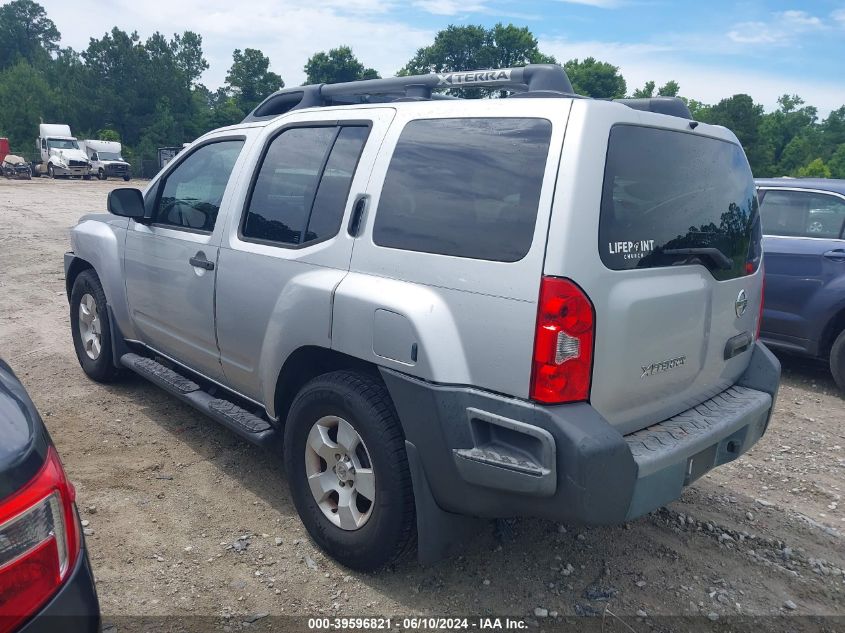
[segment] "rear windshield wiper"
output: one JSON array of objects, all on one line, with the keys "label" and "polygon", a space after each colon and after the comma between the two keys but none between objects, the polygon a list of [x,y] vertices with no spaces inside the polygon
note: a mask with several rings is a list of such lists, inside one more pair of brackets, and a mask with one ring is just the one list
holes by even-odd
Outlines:
[{"label": "rear windshield wiper", "polygon": [[725,270],[730,270],[733,266],[733,261],[725,255],[722,251],[717,248],[711,247],[695,247],[693,248],[669,249],[662,250],[662,254],[673,256],[701,256],[710,258],[713,263],[720,269]]}]

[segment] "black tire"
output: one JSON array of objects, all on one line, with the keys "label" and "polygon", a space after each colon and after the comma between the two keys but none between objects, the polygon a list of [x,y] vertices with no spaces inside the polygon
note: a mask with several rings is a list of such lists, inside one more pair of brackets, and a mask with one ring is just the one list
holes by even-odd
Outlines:
[{"label": "black tire", "polygon": [[845,330],[838,335],[833,344],[830,351],[829,363],[831,372],[837,385],[841,390],[845,391]]},{"label": "black tire", "polygon": [[[90,269],[84,271],[77,276],[72,289],[70,301],[70,316],[72,335],[74,346],[79,363],[85,373],[92,379],[98,382],[105,383],[113,382],[122,374],[121,369],[113,365],[111,335],[111,326],[108,315],[106,298],[100,282],[95,272]],[[100,352],[96,359],[91,359],[85,349],[80,328],[80,304],[84,295],[91,295],[94,299],[99,320],[101,344]]]},{"label": "black tire", "polygon": [[[319,376],[306,384],[296,396],[287,417],[284,442],[285,463],[291,494],[300,517],[310,535],[319,546],[342,564],[359,571],[373,571],[403,559],[416,549],[416,523],[414,497],[402,430],[394,407],[384,385],[376,378],[350,371],[337,371]],[[369,518],[358,530],[344,530],[330,521],[319,507],[309,487],[306,471],[305,452],[308,435],[315,422],[326,415],[342,417],[354,427],[367,449],[375,478],[375,498]]]}]

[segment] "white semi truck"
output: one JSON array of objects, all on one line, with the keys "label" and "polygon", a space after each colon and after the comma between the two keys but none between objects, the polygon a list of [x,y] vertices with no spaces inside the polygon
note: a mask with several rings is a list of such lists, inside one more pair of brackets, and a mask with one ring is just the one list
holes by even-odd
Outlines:
[{"label": "white semi truck", "polygon": [[87,180],[91,178],[91,163],[86,154],[80,149],[79,142],[72,134],[69,126],[62,124],[39,124],[39,137],[36,142],[40,155],[40,161],[33,163],[33,176],[46,175],[51,178],[60,177],[81,177]]},{"label": "white semi truck", "polygon": [[128,182],[131,176],[130,171],[131,165],[122,158],[122,147],[120,142],[100,140],[82,140],[79,147],[84,151],[91,164],[91,173],[101,180],[105,180],[109,177],[119,177]]}]

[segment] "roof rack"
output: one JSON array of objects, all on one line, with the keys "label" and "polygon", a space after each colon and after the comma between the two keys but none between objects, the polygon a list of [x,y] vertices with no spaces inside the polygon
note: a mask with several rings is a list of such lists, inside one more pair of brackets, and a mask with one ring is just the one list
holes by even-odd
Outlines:
[{"label": "roof rack", "polygon": [[562,67],[554,64],[531,64],[524,67],[406,76],[331,84],[316,84],[282,89],[269,96],[245,118],[243,122],[270,119],[295,109],[343,104],[374,103],[392,101],[411,101],[450,98],[446,95],[433,93],[435,89],[478,88],[496,88],[526,93],[538,93],[544,96],[575,96],[569,79]]},{"label": "roof rack", "polygon": [[[563,67],[555,64],[530,64],[523,67],[404,76],[330,84],[316,84],[281,89],[265,99],[245,118],[244,122],[267,120],[293,110],[314,107],[400,101],[419,101],[456,98],[433,91],[463,88],[494,88],[513,91],[512,97],[580,97],[574,93],[571,83]],[[634,109],[670,115],[692,120],[692,116],[686,104],[678,97],[636,98],[612,100]]]}]

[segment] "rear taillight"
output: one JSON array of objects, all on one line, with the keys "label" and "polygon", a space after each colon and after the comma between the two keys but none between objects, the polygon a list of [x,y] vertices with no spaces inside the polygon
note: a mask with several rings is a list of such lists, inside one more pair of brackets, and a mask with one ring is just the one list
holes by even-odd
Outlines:
[{"label": "rear taillight", "polygon": [[22,489],[0,502],[0,633],[12,631],[48,601],[64,581],[77,560],[81,544],[73,507],[75,492],[66,477],[55,449],[50,447],[45,463],[37,475]]},{"label": "rear taillight", "polygon": [[545,403],[562,403],[588,400],[590,391],[594,334],[594,311],[590,300],[576,284],[565,278],[543,277],[541,281],[535,337],[530,396],[534,400]]}]

